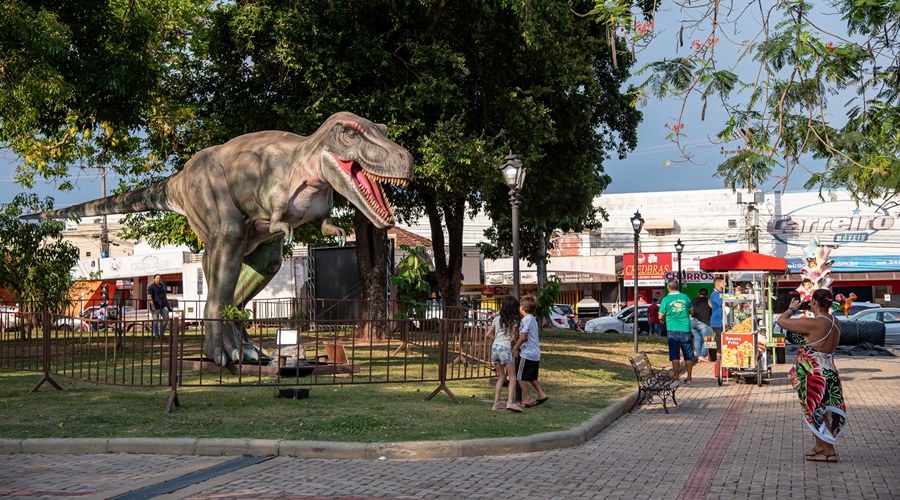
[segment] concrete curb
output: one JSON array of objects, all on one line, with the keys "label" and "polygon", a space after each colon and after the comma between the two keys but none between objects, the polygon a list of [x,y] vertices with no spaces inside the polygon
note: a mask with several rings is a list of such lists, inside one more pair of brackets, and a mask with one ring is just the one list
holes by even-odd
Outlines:
[{"label": "concrete curb", "polygon": [[413,460],[426,459],[493,456],[545,451],[578,446],[590,439],[628,411],[638,397],[638,392],[634,393],[614,403],[585,423],[573,429],[521,437],[478,439],[455,441],[432,441],[385,443],[367,443],[240,439],[144,438],[72,438],[0,439],[0,454],[92,454],[115,453],[172,455],[233,456],[281,456],[303,458],[376,460],[381,459]]}]

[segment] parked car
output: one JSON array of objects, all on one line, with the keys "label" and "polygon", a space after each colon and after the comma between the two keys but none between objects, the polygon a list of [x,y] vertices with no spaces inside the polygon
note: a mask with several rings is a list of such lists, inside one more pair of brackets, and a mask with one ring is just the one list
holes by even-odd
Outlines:
[{"label": "parked car", "polygon": [[568,316],[561,308],[559,304],[556,304],[550,308],[549,315],[550,322],[552,327],[563,329],[570,329],[571,327]]},{"label": "parked car", "polygon": [[842,319],[842,321],[876,321],[885,324],[885,344],[900,344],[900,308],[885,308],[877,307],[863,310],[854,314],[848,319]]},{"label": "parked car", "polygon": [[573,307],[567,304],[554,304],[558,308],[566,315],[570,329],[576,330],[580,330],[580,327],[576,323],[575,317],[576,317],[575,311]]},{"label": "parked car", "polygon": [[80,317],[75,317],[61,316],[53,323],[52,328],[58,330],[80,332],[86,331],[90,328],[90,324],[84,319]]},{"label": "parked car", "polygon": [[[628,306],[617,314],[589,320],[585,325],[584,330],[589,333],[612,333],[633,334],[634,319],[633,314],[634,306]],[[638,309],[638,329],[640,334],[645,334],[649,333],[649,324],[647,316],[648,305],[640,305]]]},{"label": "parked car", "polygon": [[[882,308],[880,304],[862,301],[857,301],[853,303],[849,313],[849,318],[841,312],[832,312],[839,321],[852,320],[856,316],[863,312]],[[776,324],[775,327],[775,334],[784,334],[786,341],[792,344],[800,344],[800,335],[795,332],[786,331]],[[863,320],[873,320],[869,317],[861,318]],[[773,321],[777,321],[779,315],[776,315]],[[887,338],[891,337],[890,332],[887,332]],[[886,344],[891,342],[886,339]]]},{"label": "parked car", "polygon": [[19,327],[22,323],[19,305],[15,306],[0,306],[0,331],[6,332],[5,331]]},{"label": "parked car", "polygon": [[[145,323],[151,319],[151,315],[149,309],[142,309],[138,310],[131,306],[125,306],[117,313],[112,306],[92,306],[83,310],[79,317],[86,321],[90,327],[93,319],[95,319],[97,310],[103,307],[107,309],[106,322],[121,322],[125,331],[140,331],[150,326]],[[181,315],[179,310],[172,310],[169,315],[170,319],[175,316]],[[105,323],[101,323],[98,328],[105,330]]]},{"label": "parked car", "polygon": [[[850,310],[848,314],[850,318],[859,312],[875,308],[879,308],[883,307],[879,304],[871,302],[857,302],[853,302]],[[842,311],[837,313],[839,318],[845,318]]]}]

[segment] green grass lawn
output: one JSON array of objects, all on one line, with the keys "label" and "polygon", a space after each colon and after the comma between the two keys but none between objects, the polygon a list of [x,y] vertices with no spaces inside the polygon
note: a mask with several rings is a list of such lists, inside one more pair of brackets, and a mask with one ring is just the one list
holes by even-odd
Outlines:
[{"label": "green grass lawn", "polygon": [[[169,394],[168,389],[128,388],[93,384],[53,377],[65,390],[60,392],[45,383],[37,393],[28,393],[41,377],[37,373],[0,370],[0,438],[159,437],[238,438],[370,442],[441,440],[519,436],[574,428],[635,389],[634,375],[627,358],[633,353],[633,338],[615,334],[594,334],[546,329],[542,333],[541,381],[551,399],[545,404],[519,414],[491,411],[494,390],[485,379],[447,383],[462,404],[456,405],[443,391],[427,402],[423,399],[437,387],[436,383],[371,384],[311,386],[309,399],[297,400],[276,398],[274,387],[184,387],[177,389],[181,405],[168,415],[164,411]],[[647,352],[656,367],[668,365],[664,338],[641,337],[641,350]]]}]

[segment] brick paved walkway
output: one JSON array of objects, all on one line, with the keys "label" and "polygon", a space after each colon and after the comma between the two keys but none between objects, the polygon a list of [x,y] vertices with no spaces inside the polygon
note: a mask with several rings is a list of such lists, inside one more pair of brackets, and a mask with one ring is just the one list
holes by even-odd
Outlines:
[{"label": "brick paved walkway", "polygon": [[[802,452],[812,444],[811,434],[800,420],[799,404],[786,379],[787,365],[777,365],[773,379],[762,387],[729,381],[718,387],[709,364],[699,366],[695,373],[696,384],[678,390],[678,405],[667,416],[659,405],[646,405],[618,419],[583,445],[546,452],[502,456],[422,460],[334,460],[279,457],[187,487],[159,498],[237,499],[246,498],[524,498],[644,498],[648,499],[791,498],[900,498],[900,400],[900,357],[840,357],[837,361],[848,400],[849,426],[837,444],[842,462],[835,464],[816,464],[803,460]],[[109,498],[222,463],[234,457],[135,455],[117,454],[71,455],[11,454],[0,457],[0,496],[26,498]]]}]

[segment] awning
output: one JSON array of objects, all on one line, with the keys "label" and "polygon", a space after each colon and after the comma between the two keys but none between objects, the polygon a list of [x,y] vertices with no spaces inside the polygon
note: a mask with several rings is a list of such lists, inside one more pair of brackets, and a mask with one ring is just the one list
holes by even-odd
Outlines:
[{"label": "awning", "polygon": [[786,259],[764,255],[748,251],[740,251],[736,252],[700,259],[700,266],[701,270],[709,272],[742,271],[764,271],[784,273],[787,267]]},{"label": "awning", "polygon": [[663,230],[668,229],[670,230],[675,228],[675,219],[648,219],[644,225],[644,229],[649,230]]}]

